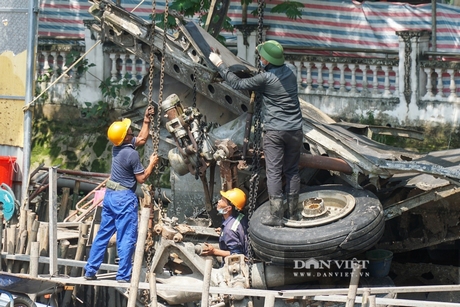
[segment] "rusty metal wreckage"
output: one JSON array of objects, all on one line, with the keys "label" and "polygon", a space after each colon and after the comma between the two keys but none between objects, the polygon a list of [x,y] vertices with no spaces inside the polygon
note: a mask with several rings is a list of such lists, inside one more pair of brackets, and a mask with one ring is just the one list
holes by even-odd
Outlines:
[{"label": "rusty metal wreckage", "polygon": [[[198,138],[206,139],[199,157],[202,163],[199,173],[212,165],[211,161],[219,160],[223,188],[230,188],[235,185],[234,167],[242,172],[249,169],[251,152],[242,157],[242,137],[234,142],[231,138],[246,123],[240,116],[251,109],[249,93],[235,90],[220,82],[220,78],[207,58],[211,48],[219,49],[228,66],[240,76],[248,76],[256,73],[257,69],[242,61],[201,28],[191,21],[183,25],[179,22],[179,29],[173,34],[165,34],[162,29],[155,28],[155,33],[151,33],[150,24],[108,1],[96,1],[92,13],[101,24],[93,24],[93,30],[100,34],[101,39],[112,42],[149,62],[152,47],[155,55],[155,67],[160,67],[162,59],[166,75],[164,95],[168,95],[163,106],[168,121],[164,123],[172,134],[161,136],[166,147],[163,152],[173,149],[169,156],[176,163],[172,163],[176,173],[183,175],[189,172],[195,175],[197,162],[194,156]],[[377,195],[384,208],[383,215],[387,221],[400,217],[404,212],[430,203],[456,196],[460,179],[460,171],[457,165],[459,151],[457,149],[421,154],[380,144],[366,137],[370,131],[380,128],[343,122],[336,122],[306,102],[301,100],[303,117],[304,145],[305,151],[301,158],[300,167],[306,170],[303,174],[303,182],[312,185],[341,184],[350,188],[368,190]],[[408,251],[456,239],[427,234],[419,240],[392,240],[392,245],[399,247],[395,251]],[[410,134],[420,137],[418,132],[385,128],[382,133],[397,136]],[[196,88],[197,96],[196,107],[188,106],[192,88]],[[222,127],[210,132],[199,131],[200,127],[211,127],[213,122]],[[162,52],[164,38],[167,46],[166,53]],[[134,105],[143,105],[140,98]],[[205,117],[208,122],[201,122]],[[149,41],[151,35],[156,37]],[[196,129],[190,132],[186,129]],[[217,145],[211,142],[217,140]]]},{"label": "rusty metal wreckage", "polygon": [[[297,298],[321,301],[344,301],[332,295],[347,295],[347,307],[357,294],[368,298],[369,294],[407,292],[407,288],[356,290],[353,296],[347,291],[322,293],[303,290],[252,293],[247,289],[271,289],[292,284],[315,282],[315,277],[295,275],[294,261],[311,259],[322,261],[358,257],[375,246],[399,253],[428,248],[442,244],[454,244],[459,237],[460,210],[456,209],[460,180],[460,149],[420,154],[383,145],[366,137],[372,130],[397,136],[408,135],[406,130],[374,127],[336,121],[301,99],[303,120],[304,148],[300,165],[304,188],[299,200],[307,204],[310,199],[324,199],[324,208],[309,211],[310,215],[299,221],[286,220],[286,227],[276,229],[260,224],[261,217],[269,212],[263,178],[258,182],[255,208],[250,209],[250,237],[254,258],[247,264],[241,255],[226,257],[222,267],[212,269],[206,259],[199,256],[202,242],[215,240],[218,236],[210,226],[218,226],[212,203],[216,184],[220,182],[219,188],[228,189],[237,186],[250,193],[253,176],[251,165],[257,155],[247,128],[247,114],[253,112],[250,93],[234,90],[223,82],[207,57],[212,49],[218,49],[229,68],[242,78],[258,73],[256,68],[238,58],[201,27],[190,21],[179,20],[176,31],[164,31],[107,0],[93,0],[90,11],[96,20],[91,29],[102,42],[110,42],[161,69],[150,82],[150,93],[146,94],[146,84],[135,91],[133,109],[144,108],[147,95],[160,94],[160,99],[155,104],[165,130],[157,131],[160,138],[158,151],[169,159],[173,174],[172,200],[165,215],[148,191],[144,191],[144,204],[153,203],[156,225],[147,223],[154,237],[146,238],[147,268],[140,274],[157,280],[156,294],[167,304],[186,304],[202,300],[202,304],[244,306],[254,303],[250,296],[264,296],[266,307],[275,304],[275,298]],[[442,306],[428,303],[394,301],[377,298],[377,303],[405,306]],[[150,289],[132,278],[130,296],[137,289]],[[202,189],[190,188],[190,180],[201,179]],[[446,291],[454,288],[425,289],[419,286],[418,291]],[[228,2],[221,1],[220,20]],[[93,284],[76,278],[72,283]],[[134,266],[141,272],[141,265],[135,259]],[[184,291],[183,284],[196,285]],[[64,279],[53,279],[57,282],[70,283]],[[225,288],[226,294],[220,293],[218,288]],[[213,25],[212,34],[220,25]]]},{"label": "rusty metal wreckage", "polygon": [[[382,145],[366,137],[372,127],[335,121],[305,102],[301,100],[305,151],[301,159],[302,179],[306,186],[300,201],[316,198],[325,199],[326,207],[312,217],[299,221],[286,220],[286,228],[274,230],[261,224],[260,219],[268,210],[263,182],[260,183],[256,209],[251,217],[250,238],[256,259],[261,261],[249,272],[238,270],[237,278],[223,279],[228,287],[246,287],[245,278],[250,278],[252,288],[265,288],[277,285],[278,267],[291,267],[294,259],[349,259],[375,246],[398,252],[409,251],[457,240],[459,212],[455,208],[460,177],[458,165],[459,150],[451,150],[423,155]],[[213,218],[212,201],[215,182],[214,168],[218,166],[222,189],[228,189],[237,186],[244,188],[251,194],[251,164],[255,158],[254,146],[248,146],[247,121],[246,113],[254,112],[249,93],[234,90],[221,81],[208,57],[211,50],[218,49],[230,69],[243,78],[257,73],[257,69],[237,57],[200,26],[179,19],[177,31],[172,32],[159,29],[107,1],[95,1],[92,12],[100,24],[92,27],[103,40],[111,42],[145,60],[164,70],[166,79],[154,82],[164,82],[163,96],[168,97],[156,105],[165,113],[164,125],[169,134],[163,134],[162,144],[176,176],[175,189],[193,193],[178,177],[190,175],[202,178],[206,212]],[[184,276],[164,277],[165,257],[175,251],[193,273],[202,272],[195,253],[187,254],[186,247],[178,247],[174,242],[185,240],[182,236],[177,240],[177,230],[162,236],[173,240],[163,240],[153,257],[151,269],[167,283],[182,283]],[[177,216],[177,222],[170,218],[163,229],[177,229],[184,216],[196,216],[197,208],[190,205],[189,199],[181,201],[183,194],[177,193],[174,198],[174,205],[168,208],[168,216]],[[408,131],[389,129],[383,132],[403,136]],[[177,297],[170,303],[184,303],[186,299]],[[285,277],[281,283],[286,284],[297,282]],[[223,0],[221,14],[228,5]],[[192,218],[186,221],[193,226]],[[206,173],[212,178],[207,182]],[[237,258],[233,263],[242,263]],[[227,263],[226,270],[233,264]]]}]

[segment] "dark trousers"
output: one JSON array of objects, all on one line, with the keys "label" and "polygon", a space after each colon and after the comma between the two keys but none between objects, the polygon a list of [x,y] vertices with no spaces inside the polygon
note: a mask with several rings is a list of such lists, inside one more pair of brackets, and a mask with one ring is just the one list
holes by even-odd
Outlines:
[{"label": "dark trousers", "polygon": [[265,131],[263,139],[263,149],[265,158],[267,179],[268,193],[271,196],[283,196],[283,174],[286,181],[285,193],[290,194],[298,194],[300,188],[299,165],[300,154],[303,138],[302,130],[286,131],[281,131],[271,130]]}]

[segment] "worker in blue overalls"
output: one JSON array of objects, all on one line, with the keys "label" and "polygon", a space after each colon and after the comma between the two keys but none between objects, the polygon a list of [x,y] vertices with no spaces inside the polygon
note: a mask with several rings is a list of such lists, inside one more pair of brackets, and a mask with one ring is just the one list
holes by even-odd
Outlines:
[{"label": "worker in blue overalls", "polygon": [[227,191],[221,191],[220,193],[222,197],[218,202],[216,208],[219,214],[224,218],[220,229],[219,248],[217,248],[205,242],[201,255],[203,256],[210,256],[208,255],[225,257],[234,254],[242,254],[246,256],[248,255],[248,236],[247,232],[248,226],[248,218],[241,212],[246,204],[246,195],[240,188],[234,188]]},{"label": "worker in blue overalls", "polygon": [[148,107],[145,112],[142,128],[136,138],[131,128],[131,120],[126,118],[121,121],[115,121],[109,128],[107,134],[109,140],[113,143],[112,156],[112,165],[110,179],[106,184],[106,190],[103,203],[100,228],[92,244],[88,261],[85,267],[85,280],[97,280],[96,274],[103,260],[110,239],[117,231],[117,249],[119,260],[119,267],[116,277],[117,282],[130,282],[132,271],[132,259],[137,239],[138,215],[138,199],[135,193],[138,183],[144,183],[151,174],[159,159],[155,152],[151,155],[149,164],[145,170],[141,163],[139,154],[136,150],[136,147],[144,145],[148,137],[150,119],[154,112],[153,107]]}]

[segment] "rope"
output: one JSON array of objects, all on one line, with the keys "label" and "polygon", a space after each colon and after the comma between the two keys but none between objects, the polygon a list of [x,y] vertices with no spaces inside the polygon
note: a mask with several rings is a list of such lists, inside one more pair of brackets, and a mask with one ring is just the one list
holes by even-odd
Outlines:
[{"label": "rope", "polygon": [[[26,112],[32,105],[37,100],[53,86],[62,78],[65,76],[68,71],[69,71],[77,64],[98,45],[102,42],[99,39],[90,49],[81,56],[69,67],[54,81],[44,90],[37,96],[31,101],[23,107],[23,111]],[[134,12],[145,0],[143,0],[130,12]]]},{"label": "rope", "polygon": [[135,6],[131,12],[134,12],[141,4],[142,6],[142,3],[146,0],[142,0],[136,7]]},{"label": "rope", "polygon": [[99,39],[88,51],[79,58],[69,67],[54,81],[44,90],[30,102],[23,107],[23,111],[26,112],[36,100],[37,100],[54,85],[62,78],[65,76],[68,71],[69,71],[77,64],[88,54],[98,45],[102,42]]}]

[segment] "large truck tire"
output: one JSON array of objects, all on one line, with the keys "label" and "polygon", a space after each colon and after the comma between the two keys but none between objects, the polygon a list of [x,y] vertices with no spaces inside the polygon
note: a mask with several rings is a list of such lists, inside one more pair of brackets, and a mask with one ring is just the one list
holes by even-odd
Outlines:
[{"label": "large truck tire", "polygon": [[[35,302],[30,299],[29,297],[21,295],[20,295],[14,298],[14,307],[36,307],[36,306]],[[7,305],[10,306],[11,304],[11,303]]]},{"label": "large truck tire", "polygon": [[336,191],[352,195],[355,201],[355,205],[352,211],[339,219],[323,225],[303,228],[281,227],[272,227],[261,224],[261,219],[269,214],[269,202],[263,203],[254,213],[251,218],[249,232],[252,247],[257,257],[264,261],[277,265],[292,266],[295,260],[306,260],[313,258],[318,260],[347,259],[357,255],[369,249],[377,243],[383,235],[385,224],[382,205],[376,196],[371,192],[344,186],[331,185],[310,187],[301,192],[319,191]]}]

